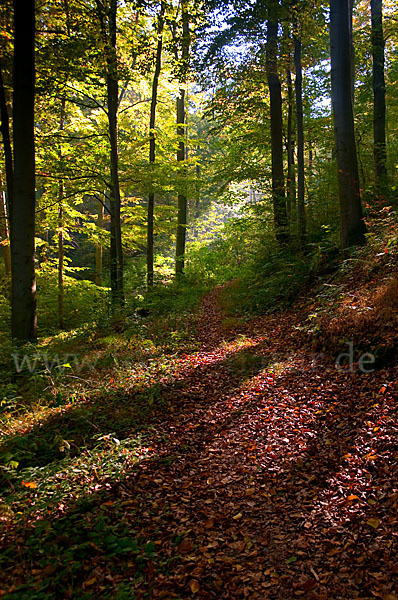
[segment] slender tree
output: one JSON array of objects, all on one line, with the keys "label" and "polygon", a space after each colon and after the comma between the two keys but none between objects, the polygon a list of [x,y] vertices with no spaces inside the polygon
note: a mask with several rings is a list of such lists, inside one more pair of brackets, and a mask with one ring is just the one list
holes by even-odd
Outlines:
[{"label": "slender tree", "polygon": [[[96,264],[95,277],[95,281],[96,285],[101,286],[102,284],[102,278],[103,256],[103,248],[101,242],[97,242],[95,248],[95,260]],[[101,229],[103,228],[104,220],[104,206],[106,199],[106,194],[104,194],[104,202],[98,201],[97,223],[97,227]]]},{"label": "slender tree", "polygon": [[121,228],[121,217],[120,213],[121,205],[119,174],[118,131],[118,106],[119,102],[118,89],[117,36],[117,0],[109,0],[109,4],[105,7],[104,3],[100,0],[96,0],[97,6],[97,12],[100,24],[106,59],[106,79],[107,101],[108,129],[110,144],[110,161],[111,173],[110,196],[110,215],[111,219],[110,234],[111,266],[110,264],[112,301],[113,306],[124,304],[123,274],[124,267]]},{"label": "slender tree", "polygon": [[288,219],[290,219],[292,205],[296,206],[296,192],[294,166],[294,147],[293,124],[293,89],[291,72],[289,64],[286,70],[286,77],[288,97],[287,135],[286,138],[287,170],[286,184],[287,210]]},{"label": "slender tree", "polygon": [[331,58],[331,86],[335,142],[337,158],[339,197],[341,218],[341,241],[343,248],[363,244],[365,240],[365,226],[363,220],[359,182],[358,167],[354,129],[352,86],[352,44],[351,33],[352,13],[350,7],[350,0],[330,0],[330,36]]},{"label": "slender tree", "polygon": [[[58,197],[58,308],[59,326],[62,330],[64,327],[64,213],[64,209],[63,205],[64,199],[64,183],[62,179],[59,184]],[[65,112],[66,102],[65,97],[62,97],[61,101],[60,132],[63,133],[65,122]],[[59,148],[59,162],[61,165],[62,157],[62,146],[60,141]]]},{"label": "slender tree", "polygon": [[285,196],[283,163],[282,108],[281,85],[278,72],[277,57],[278,35],[278,21],[275,15],[270,14],[267,23],[266,66],[266,71],[270,97],[271,135],[272,165],[272,189],[275,231],[277,241],[282,245],[286,244],[289,238],[287,214]]},{"label": "slender tree", "polygon": [[7,213],[6,194],[4,191],[0,193],[0,234],[2,238],[1,245],[2,243],[2,249],[5,268],[5,273],[7,278],[11,275],[11,261],[9,241],[9,237],[8,218]]},{"label": "slender tree", "polygon": [[151,179],[150,184],[150,191],[148,195],[147,236],[147,286],[152,288],[154,276],[154,208],[155,194],[153,188],[153,167],[155,162],[156,154],[155,124],[156,118],[156,110],[158,90],[159,78],[161,70],[163,41],[164,13],[165,7],[162,1],[159,13],[157,27],[157,42],[155,63],[155,67],[152,84],[149,133],[149,152],[150,174]]},{"label": "slender tree", "polygon": [[14,173],[11,219],[11,248],[12,294],[11,304],[12,312],[12,337],[21,342],[36,340],[36,287],[34,261],[35,243],[35,157],[34,124],[35,74],[35,54],[34,50],[35,30],[35,0],[14,0],[14,55],[13,100]]},{"label": "slender tree", "polygon": [[0,127],[2,135],[4,151],[6,182],[7,194],[8,214],[10,217],[11,208],[11,204],[13,196],[13,164],[11,140],[10,132],[9,117],[6,95],[2,72],[1,65],[0,66],[0,111],[1,125]]},{"label": "slender tree", "polygon": [[296,15],[294,18],[294,53],[295,75],[296,120],[297,134],[297,210],[298,230],[299,240],[301,248],[304,246],[306,237],[305,195],[304,153],[304,133],[303,110],[302,73],[302,58],[301,60],[302,47],[300,26]]},{"label": "slender tree", "polygon": [[387,176],[386,159],[386,111],[385,88],[384,63],[384,42],[382,12],[382,0],[371,0],[372,49],[373,61],[373,104],[374,112],[373,121],[374,143],[374,158],[376,181],[377,187],[380,191],[385,185]]},{"label": "slender tree", "polygon": [[[176,245],[176,258],[175,269],[177,278],[181,277],[184,271],[184,259],[186,239],[187,217],[187,199],[186,194],[181,188],[181,177],[179,177],[178,194],[178,207],[177,222]],[[185,84],[187,72],[189,64],[190,40],[189,17],[187,0],[181,0],[182,20],[181,66],[181,83]],[[184,85],[181,85],[176,103],[177,115],[177,133],[179,141],[177,152],[177,161],[183,163],[186,158],[185,131],[185,96],[186,94]],[[174,30],[174,41],[176,41],[175,28]],[[178,53],[176,48],[176,58],[178,58]]]}]

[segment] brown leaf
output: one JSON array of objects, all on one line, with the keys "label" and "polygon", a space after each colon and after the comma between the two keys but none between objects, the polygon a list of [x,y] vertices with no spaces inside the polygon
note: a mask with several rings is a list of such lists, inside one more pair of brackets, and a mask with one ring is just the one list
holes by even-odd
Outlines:
[{"label": "brown leaf", "polygon": [[193,579],[189,582],[189,584],[192,594],[196,594],[200,589],[200,585],[198,581]]},{"label": "brown leaf", "polygon": [[212,529],[215,523],[215,522],[214,518],[210,518],[206,521],[205,526],[206,529]]}]

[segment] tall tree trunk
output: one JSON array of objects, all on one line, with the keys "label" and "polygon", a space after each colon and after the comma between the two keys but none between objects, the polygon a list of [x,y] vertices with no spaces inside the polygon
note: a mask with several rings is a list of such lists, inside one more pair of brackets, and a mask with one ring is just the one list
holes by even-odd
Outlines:
[{"label": "tall tree trunk", "polygon": [[34,261],[35,243],[35,160],[34,125],[35,69],[34,41],[35,37],[35,0],[14,0],[14,19],[15,23],[14,46],[14,81],[13,104],[14,162],[14,171],[11,219],[11,247],[12,293],[11,306],[12,310],[11,327],[12,337],[20,342],[35,341],[37,336],[36,325],[36,286]]},{"label": "tall tree trunk", "polygon": [[116,23],[117,15],[117,0],[111,0],[110,4],[109,19],[109,34],[110,40],[108,58],[107,89],[107,103],[109,122],[109,131],[111,150],[111,221],[113,215],[113,227],[111,224],[111,233],[114,239],[114,272],[116,281],[114,281],[113,300],[115,304],[124,305],[123,272],[124,267],[123,260],[123,254],[121,234],[121,218],[120,214],[121,202],[119,176],[118,139],[118,124],[117,120],[118,102],[118,85],[117,66],[116,43],[117,27]]},{"label": "tall tree trunk", "polygon": [[270,96],[271,138],[272,162],[272,187],[274,218],[276,239],[282,245],[286,245],[289,239],[288,224],[285,197],[283,163],[282,108],[281,87],[277,65],[278,20],[268,19],[267,26],[266,67],[267,78]]},{"label": "tall tree trunk", "polygon": [[8,220],[6,198],[6,193],[1,191],[0,200],[0,234],[2,238],[2,249],[5,268],[5,273],[8,279],[11,273],[11,259],[9,241],[9,235]]},{"label": "tall tree trunk", "polygon": [[387,176],[386,159],[386,139],[385,128],[386,112],[385,89],[384,64],[384,41],[382,15],[382,0],[371,0],[372,45],[373,65],[373,97],[374,115],[373,119],[374,141],[374,158],[376,181],[376,188],[381,192],[386,183]]},{"label": "tall tree trunk", "polygon": [[[95,277],[95,281],[96,285],[101,286],[102,284],[102,274],[103,252],[103,248],[101,243],[97,243],[95,251],[96,264]],[[98,203],[97,224],[97,228],[102,229],[103,228],[104,216],[104,204],[99,201]],[[104,193],[104,203],[106,198]]]},{"label": "tall tree trunk", "polygon": [[[286,184],[287,212],[289,221],[290,219],[292,203],[295,204],[295,197],[293,201],[293,196],[295,196],[294,169],[294,148],[293,125],[293,94],[290,64],[286,71],[286,76],[288,96],[288,107],[287,130],[286,148],[287,158],[287,173]],[[289,57],[289,63],[290,61],[290,55]]]},{"label": "tall tree trunk", "polygon": [[154,274],[154,207],[155,195],[153,189],[153,168],[156,157],[156,144],[155,133],[156,111],[158,88],[159,79],[161,68],[163,40],[164,12],[164,4],[162,1],[158,21],[157,33],[158,37],[155,64],[155,68],[152,85],[151,107],[150,112],[149,140],[150,144],[149,152],[150,174],[151,179],[150,184],[150,191],[148,195],[147,224],[147,284],[148,288],[153,286]]},{"label": "tall tree trunk", "polygon": [[[187,220],[187,199],[186,195],[181,188],[181,175],[186,175],[185,168],[182,174],[179,170],[178,200],[177,205],[178,210],[177,217],[176,248],[176,262],[175,264],[176,278],[180,278],[184,272],[184,266],[185,262],[184,258],[185,252]],[[177,161],[183,163],[186,157],[185,136],[185,90],[182,86],[179,91],[179,96],[176,103],[177,115],[177,134],[179,138],[179,143],[177,151]],[[188,69],[190,46],[189,16],[188,11],[187,0],[182,0],[181,6],[182,10],[182,28],[183,28],[181,57],[184,76],[186,81],[186,73]]]},{"label": "tall tree trunk", "polygon": [[63,183],[61,183],[59,187],[58,223],[58,316],[60,329],[64,329],[64,243],[63,226],[64,226],[63,219]]},{"label": "tall tree trunk", "polygon": [[200,209],[201,187],[201,168],[199,162],[196,166],[195,171],[196,175],[195,180],[195,193],[196,191],[195,198],[195,219],[198,219],[200,215]]},{"label": "tall tree trunk", "polygon": [[97,10],[106,56],[106,79],[107,97],[108,131],[110,143],[110,169],[111,173],[110,190],[110,258],[111,298],[113,307],[124,304],[123,272],[124,268],[121,229],[121,218],[120,213],[121,203],[119,175],[118,138],[118,120],[117,116],[119,99],[118,92],[117,45],[117,0],[110,0],[106,13],[103,4],[100,0],[96,0]]},{"label": "tall tree trunk", "polygon": [[298,236],[301,249],[303,249],[306,238],[305,194],[304,150],[304,136],[303,113],[302,82],[302,68],[301,53],[302,47],[301,38],[301,34],[297,20],[295,18],[294,29],[294,53],[295,75],[296,120],[297,124],[297,204]]},{"label": "tall tree trunk", "polygon": [[365,226],[363,220],[359,182],[358,165],[354,131],[352,88],[352,57],[351,50],[352,42],[350,34],[352,15],[350,8],[350,0],[330,0],[330,26],[332,103],[334,118],[334,133],[337,159],[339,195],[341,219],[341,243],[344,248],[365,243]]},{"label": "tall tree trunk", "polygon": [[[181,190],[181,177],[179,177],[179,182],[178,201],[177,206],[178,210],[177,217],[176,255],[176,276],[179,277],[183,274],[184,268],[184,261],[186,234],[187,216],[187,199],[185,194]],[[180,139],[177,154],[177,161],[182,163],[185,159],[185,143],[184,139],[185,131],[185,90],[181,88],[179,92],[179,96],[177,100],[177,133]]]},{"label": "tall tree trunk", "polygon": [[[62,180],[59,185],[58,198],[58,311],[59,325],[60,329],[64,329],[64,235],[63,231],[64,223],[63,207],[64,185]],[[61,101],[60,132],[64,131],[65,117],[65,111],[66,101],[64,96]],[[59,149],[59,164],[62,160],[62,146],[60,140]]]},{"label": "tall tree trunk", "polygon": [[9,221],[11,218],[13,191],[13,166],[12,151],[10,135],[9,117],[5,90],[1,67],[0,64],[0,106],[1,130],[3,142],[5,162],[6,185],[7,191],[7,210]]}]

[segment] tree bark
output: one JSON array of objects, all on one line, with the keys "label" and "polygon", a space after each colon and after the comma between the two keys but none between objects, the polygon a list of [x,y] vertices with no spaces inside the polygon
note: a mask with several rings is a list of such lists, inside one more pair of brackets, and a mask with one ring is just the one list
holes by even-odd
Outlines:
[{"label": "tree bark", "polygon": [[110,0],[105,17],[103,3],[97,0],[97,12],[100,23],[106,57],[106,79],[107,99],[108,131],[110,143],[110,169],[111,173],[110,192],[110,258],[111,298],[113,307],[124,305],[124,297],[123,274],[124,267],[121,228],[121,217],[120,213],[121,205],[119,174],[118,135],[118,120],[117,116],[119,100],[118,89],[117,48],[117,0]]},{"label": "tree bark", "polygon": [[302,83],[302,69],[301,52],[302,48],[301,39],[301,35],[298,29],[297,21],[294,26],[295,30],[294,37],[294,52],[295,74],[296,119],[297,125],[297,206],[298,236],[301,249],[303,249],[306,238],[305,194],[304,150],[304,135],[303,112]]},{"label": "tree bark", "polygon": [[[64,329],[64,235],[63,230],[64,224],[63,205],[64,185],[62,180],[59,185],[58,198],[58,311],[59,325],[60,329]],[[65,117],[65,109],[66,101],[64,96],[61,101],[60,129],[61,133],[64,129]],[[62,148],[60,142],[59,147],[59,161],[61,164],[62,158]]]},{"label": "tree bark", "polygon": [[357,156],[354,131],[352,88],[352,57],[351,50],[352,42],[350,34],[352,18],[352,14],[350,10],[350,0],[330,0],[330,34],[331,56],[331,81],[332,103],[334,118],[334,134],[337,159],[339,196],[341,219],[341,243],[343,248],[365,243],[365,227],[363,219],[360,193]]},{"label": "tree bark", "polygon": [[37,337],[36,324],[36,287],[34,257],[35,247],[35,158],[34,127],[35,69],[34,41],[35,37],[35,0],[14,0],[14,19],[15,23],[14,46],[14,63],[13,122],[14,144],[14,170],[11,221],[11,266],[12,270],[11,329],[12,335],[18,342],[35,341]]},{"label": "tree bark", "polygon": [[59,187],[59,195],[58,218],[58,311],[59,325],[60,329],[64,329],[64,255],[63,214],[63,183],[61,183]]},{"label": "tree bark", "polygon": [[147,224],[147,288],[152,287],[154,282],[154,209],[155,195],[153,189],[153,168],[156,158],[156,142],[155,133],[156,111],[159,78],[161,69],[163,41],[164,11],[164,4],[162,1],[158,21],[157,33],[158,37],[155,64],[155,68],[152,85],[152,90],[150,114],[149,139],[150,146],[149,151],[150,175],[150,191],[148,195]]},{"label": "tree bark", "polygon": [[276,238],[279,244],[283,246],[287,244],[289,239],[288,224],[285,197],[284,181],[283,158],[283,138],[281,86],[277,66],[277,52],[278,20],[268,19],[267,24],[266,69],[270,98],[271,139],[272,161],[272,189],[275,231]]},{"label": "tree bark", "polygon": [[385,122],[386,118],[385,85],[384,68],[384,41],[382,15],[382,0],[371,0],[372,47],[373,63],[373,99],[374,115],[373,120],[374,142],[374,158],[376,181],[376,188],[381,192],[386,183],[387,176],[386,159],[386,137],[385,130],[386,126]]},{"label": "tree bark", "polygon": [[3,256],[5,268],[5,273],[7,278],[11,275],[11,259],[9,241],[9,234],[8,221],[6,199],[6,193],[1,191],[0,200],[0,233],[3,239],[2,242],[2,246]]},{"label": "tree bark", "polygon": [[[180,177],[179,186],[177,208],[178,208],[177,219],[176,253],[176,276],[179,277],[183,274],[184,268],[184,261],[186,234],[187,218],[187,200],[186,195],[182,193],[180,188],[181,184],[181,179]],[[177,161],[182,163],[185,159],[185,143],[184,139],[185,129],[185,89],[180,89],[180,94],[177,100],[177,133],[180,139],[177,154]]]},{"label": "tree bark", "polygon": [[[95,281],[96,285],[101,286],[102,284],[102,272],[103,252],[103,248],[101,243],[96,244],[95,254],[96,262]],[[104,216],[104,205],[101,201],[98,204],[98,210],[97,227],[101,229],[103,228]],[[105,193],[104,195],[104,201],[106,198]]]},{"label": "tree bark", "polygon": [[290,66],[286,69],[286,76],[288,96],[288,106],[287,129],[286,149],[287,159],[286,197],[287,199],[286,205],[287,209],[287,215],[290,222],[291,209],[293,203],[295,206],[295,197],[294,166],[294,148],[293,125],[293,94],[291,73]]},{"label": "tree bark", "polygon": [[[186,169],[183,172],[179,171],[179,179],[177,209],[176,256],[175,268],[176,274],[176,278],[180,278],[184,272],[185,261],[184,257],[185,253],[187,220],[187,199],[186,194],[181,191],[181,175],[186,175]],[[177,161],[183,163],[186,157],[185,134],[185,90],[182,86],[179,91],[179,96],[176,103],[177,115],[177,134],[179,139],[179,143],[177,151]],[[181,58],[184,77],[186,81],[186,73],[188,68],[190,45],[189,14],[188,13],[187,0],[182,0],[182,29],[183,27]]]},{"label": "tree bark", "polygon": [[0,64],[0,106],[1,130],[3,142],[5,162],[6,187],[7,189],[7,210],[8,218],[11,219],[13,191],[13,164],[11,140],[10,134],[9,117],[5,90],[1,67]]}]

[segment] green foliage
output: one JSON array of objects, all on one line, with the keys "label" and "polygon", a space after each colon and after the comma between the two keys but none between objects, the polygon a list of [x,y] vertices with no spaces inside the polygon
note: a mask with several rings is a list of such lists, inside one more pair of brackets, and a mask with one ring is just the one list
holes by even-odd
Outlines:
[{"label": "green foliage", "polygon": [[[101,288],[86,280],[78,280],[69,276],[64,276],[64,300],[65,328],[70,329],[79,327],[86,323],[100,319],[107,313],[108,292],[107,288]],[[58,304],[58,293],[57,274],[55,270],[43,265],[37,272],[38,308],[38,317],[41,335],[51,332],[53,333],[59,329]]]}]

